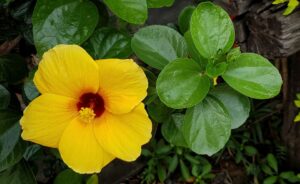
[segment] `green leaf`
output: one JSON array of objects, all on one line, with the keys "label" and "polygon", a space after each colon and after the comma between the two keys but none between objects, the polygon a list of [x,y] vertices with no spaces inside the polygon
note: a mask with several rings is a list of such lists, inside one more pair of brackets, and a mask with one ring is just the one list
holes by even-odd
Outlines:
[{"label": "green leaf", "polygon": [[225,81],[233,88],[239,92],[243,94],[252,98],[259,99],[266,99],[271,98],[275,96],[279,93],[281,88],[282,82],[281,76],[278,70],[265,58],[259,55],[252,53],[242,53],[234,62],[230,62],[228,65],[227,70],[222,76]]},{"label": "green leaf", "polygon": [[49,1],[45,0],[39,0],[36,4],[32,17],[34,42],[40,57],[45,51],[58,44],[81,44],[88,39],[88,38],[93,32],[98,22],[99,17],[97,8],[91,1],[85,0],[53,0]]},{"label": "green leaf", "polygon": [[236,60],[240,55],[241,54],[240,47],[235,47],[237,48],[232,48],[229,52],[226,57],[226,61],[228,62],[232,62]]},{"label": "green leaf", "polygon": [[159,100],[159,98],[156,98],[153,102],[148,105],[147,106],[147,110],[150,117],[155,121],[161,123],[167,121],[169,121],[168,120],[170,116],[173,111],[174,110],[168,107]]},{"label": "green leaf", "polygon": [[168,7],[172,6],[175,0],[147,0],[147,4],[148,8],[155,8]]},{"label": "green leaf", "polygon": [[12,166],[21,160],[26,149],[26,147],[25,143],[21,140],[20,135],[20,130],[21,132],[20,126],[18,120],[19,120],[21,115],[19,112],[13,110],[7,109],[9,110],[1,110],[0,113],[0,149],[0,172]]},{"label": "green leaf", "polygon": [[104,2],[112,12],[122,19],[130,23],[135,24],[143,24],[146,20],[148,16],[147,8],[147,4],[146,0],[104,0]]},{"label": "green leaf", "polygon": [[227,68],[227,64],[226,62],[222,62],[220,63],[215,64],[211,63],[208,63],[206,67],[206,73],[209,77],[213,78],[218,77],[218,76],[223,74],[226,70]]},{"label": "green leaf", "polygon": [[37,152],[41,150],[41,146],[36,144],[33,144],[29,146],[26,148],[25,154],[24,152],[23,156],[26,161],[31,160],[31,159]]},{"label": "green leaf", "polygon": [[93,175],[89,177],[86,183],[87,184],[98,184],[99,183],[98,179],[98,175],[97,174],[93,174]]},{"label": "green leaf", "polygon": [[158,179],[159,177],[160,182],[164,182],[166,180],[167,176],[166,169],[160,164],[158,164],[157,169]]},{"label": "green leaf", "polygon": [[232,123],[231,128],[234,129],[239,127],[246,121],[249,116],[250,110],[250,102],[248,98],[234,90],[230,87],[228,85],[220,84],[215,87],[211,92],[210,90],[210,94],[217,98],[224,106],[231,117],[232,121]]},{"label": "green leaf", "polygon": [[221,102],[212,96],[207,96],[201,103],[194,107],[187,110],[184,121],[183,128],[184,135],[189,146],[191,150],[199,154],[206,154],[210,156],[212,155],[224,147],[230,136],[231,130],[231,124],[232,120],[226,110],[221,103]]},{"label": "green leaf", "polygon": [[77,184],[81,184],[83,179],[81,174],[76,173],[70,169],[67,169],[59,173],[56,177],[54,181],[54,184],[64,184],[68,183]]},{"label": "green leaf", "polygon": [[269,153],[266,158],[269,166],[277,173],[278,173],[278,165],[277,160],[273,154],[271,153]]},{"label": "green leaf", "polygon": [[37,183],[33,174],[30,168],[25,161],[21,161],[21,162],[13,167],[10,168],[5,171],[0,173],[0,179],[1,183],[6,184],[37,184]]},{"label": "green leaf", "polygon": [[168,175],[169,175],[175,171],[178,166],[178,162],[179,163],[177,154],[175,154],[170,161],[168,168]]},{"label": "green leaf", "polygon": [[203,2],[205,3],[200,3],[193,13],[191,19],[190,25],[190,29],[193,41],[200,54],[206,58],[214,58],[217,54],[225,53],[230,50],[234,42],[234,38],[235,34],[233,24],[228,14],[220,7],[209,2]]},{"label": "green leaf", "polygon": [[211,172],[212,168],[211,164],[208,163],[203,166],[201,175],[203,176]]},{"label": "green leaf", "polygon": [[179,161],[180,165],[180,168],[181,174],[185,181],[187,181],[191,179],[191,175],[189,170],[185,163],[184,164],[183,160],[180,159]]},{"label": "green leaf", "polygon": [[267,177],[265,180],[264,178],[263,184],[275,184],[277,182],[278,178],[278,176],[271,176]]},{"label": "green leaf", "polygon": [[86,50],[94,59],[113,58],[128,58],[132,53],[131,46],[130,41],[131,43],[131,38],[115,29],[111,28],[101,28],[96,30],[88,40],[88,41],[83,44],[83,46]]},{"label": "green leaf", "polygon": [[206,68],[207,63],[208,63],[207,59],[206,59],[202,56],[200,54],[195,46],[191,37],[191,35],[190,31],[187,31],[184,35],[184,37],[187,43],[189,53],[190,57],[196,61],[200,66],[201,67],[201,71],[204,71]]},{"label": "green leaf", "polygon": [[297,0],[289,0],[288,6],[284,12],[283,15],[288,15],[292,13],[296,8],[298,5],[299,7],[299,1]]},{"label": "green leaf", "polygon": [[178,58],[187,56],[187,47],[186,43],[184,39],[178,32],[173,29],[166,26],[152,25],[153,26],[148,26],[141,29],[135,33],[131,43],[131,46],[136,55],[144,62],[152,67],[160,70],[164,68],[167,64]]},{"label": "green leaf", "polygon": [[173,114],[169,120],[169,121],[164,122],[161,128],[162,134],[167,141],[172,144],[178,146],[187,147],[187,144],[184,138],[182,130],[182,126],[184,117],[184,115],[180,114]]},{"label": "green leaf", "polygon": [[291,183],[295,183],[300,182],[300,178],[298,178],[296,174],[292,171],[287,171],[280,173],[280,178],[282,178],[290,182]]},{"label": "green leaf", "polygon": [[189,30],[190,22],[191,17],[194,10],[195,10],[195,6],[186,6],[180,13],[178,18],[178,22],[179,28],[182,34],[183,33],[184,33]]},{"label": "green leaf", "polygon": [[29,75],[24,84],[24,93],[26,98],[30,101],[31,101],[40,95],[40,94],[35,85],[33,81],[34,75],[36,71],[36,69],[29,72]]},{"label": "green leaf", "polygon": [[9,106],[10,102],[10,97],[11,99],[10,93],[4,86],[0,84],[0,110],[5,109]]},{"label": "green leaf", "polygon": [[14,54],[10,54],[8,55],[0,56],[0,82],[7,82],[13,84],[21,83],[23,79],[27,76],[28,71],[26,62],[21,56]]},{"label": "green leaf", "polygon": [[251,157],[256,155],[257,153],[257,149],[255,147],[251,146],[245,146],[244,150],[245,148],[245,152],[248,156],[252,156]]},{"label": "green leaf", "polygon": [[273,175],[274,173],[268,165],[264,164],[262,164],[261,167],[262,171],[266,174],[269,175]]},{"label": "green leaf", "polygon": [[197,104],[203,100],[207,94],[209,90],[210,86],[210,81],[208,77],[200,72],[201,70],[200,66],[196,62],[191,59],[185,59],[181,58],[183,59],[178,59],[168,64],[159,75],[157,81],[157,92],[159,97],[163,103],[172,108],[179,109],[191,107]]}]

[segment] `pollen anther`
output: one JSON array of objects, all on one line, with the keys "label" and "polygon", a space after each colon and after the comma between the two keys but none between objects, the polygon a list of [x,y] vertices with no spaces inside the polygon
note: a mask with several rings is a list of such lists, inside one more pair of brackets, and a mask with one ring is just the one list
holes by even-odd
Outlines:
[{"label": "pollen anther", "polygon": [[80,119],[87,123],[93,122],[92,121],[95,117],[96,115],[93,110],[93,109],[86,107],[82,107],[79,112],[80,116]]}]

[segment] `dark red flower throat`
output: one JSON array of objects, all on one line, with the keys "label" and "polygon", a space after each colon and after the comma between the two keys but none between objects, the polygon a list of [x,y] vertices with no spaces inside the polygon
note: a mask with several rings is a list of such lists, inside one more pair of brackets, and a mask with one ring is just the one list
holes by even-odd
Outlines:
[{"label": "dark red flower throat", "polygon": [[78,112],[79,110],[80,112],[81,108],[90,108],[94,111],[95,115],[95,117],[98,117],[103,114],[103,113],[105,109],[104,105],[104,101],[102,97],[100,95],[92,93],[84,93],[80,98],[78,103],[77,104]]}]

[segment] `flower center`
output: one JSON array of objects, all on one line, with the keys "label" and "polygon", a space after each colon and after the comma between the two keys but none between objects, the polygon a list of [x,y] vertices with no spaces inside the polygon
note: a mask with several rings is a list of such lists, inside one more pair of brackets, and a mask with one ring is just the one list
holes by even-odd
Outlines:
[{"label": "flower center", "polygon": [[104,106],[104,101],[102,97],[100,95],[92,93],[84,93],[80,98],[78,103],[77,104],[77,108],[79,112],[80,116],[80,118],[86,122],[91,122],[93,119],[102,115],[105,109]]}]

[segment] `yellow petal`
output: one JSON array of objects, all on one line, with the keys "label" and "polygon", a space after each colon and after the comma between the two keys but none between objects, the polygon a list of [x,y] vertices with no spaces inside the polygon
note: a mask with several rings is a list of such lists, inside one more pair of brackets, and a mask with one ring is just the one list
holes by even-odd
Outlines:
[{"label": "yellow petal", "polygon": [[52,147],[57,147],[60,139],[63,132],[67,126],[78,114],[76,107],[76,101],[72,98],[57,95],[53,94],[42,94],[30,103],[25,110],[23,116],[20,121],[23,131],[21,135],[23,139],[31,141],[45,146]]},{"label": "yellow petal", "polygon": [[79,118],[75,118],[69,125],[66,129],[63,135],[59,144],[59,151],[64,162],[71,168],[75,171],[82,174],[86,173],[93,173],[100,172],[102,168],[114,159],[112,155],[104,151],[101,147],[97,141],[93,131],[93,123],[86,123],[82,122]]},{"label": "yellow petal", "polygon": [[98,66],[94,60],[89,56],[85,50],[80,47],[76,45],[58,45],[44,53],[43,57],[40,63],[37,71],[34,77],[34,82],[38,89],[42,93],[52,93],[75,98],[79,98],[82,93],[90,92],[95,94],[98,90],[99,82],[99,75]]},{"label": "yellow petal", "polygon": [[108,152],[123,160],[128,161],[132,161],[136,159],[141,153],[141,146],[149,141],[151,137],[152,124],[144,108],[144,106],[141,102],[133,111],[126,114],[119,115],[115,115],[108,112],[104,113],[101,117],[95,119],[94,128],[95,134],[100,145]]},{"label": "yellow petal", "polygon": [[100,81],[99,92],[104,99],[105,103],[105,108],[109,111],[113,113],[120,114],[129,112],[143,100],[146,96],[147,92],[148,82],[146,77],[143,71],[133,60],[129,59],[125,60],[115,59],[107,59],[103,60],[96,60],[99,67]]}]

